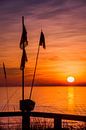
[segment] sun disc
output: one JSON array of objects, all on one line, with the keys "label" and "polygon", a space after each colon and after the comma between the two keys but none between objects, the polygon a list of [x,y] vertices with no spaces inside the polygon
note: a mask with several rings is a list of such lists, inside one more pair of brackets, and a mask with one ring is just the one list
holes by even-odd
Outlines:
[{"label": "sun disc", "polygon": [[67,78],[67,82],[72,83],[76,80],[75,79],[73,76],[68,76]]}]

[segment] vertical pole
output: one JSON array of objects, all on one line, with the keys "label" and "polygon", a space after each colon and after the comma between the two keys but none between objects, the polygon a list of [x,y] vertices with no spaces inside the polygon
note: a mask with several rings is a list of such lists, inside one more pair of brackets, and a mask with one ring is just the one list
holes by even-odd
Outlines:
[{"label": "vertical pole", "polygon": [[25,99],[24,98],[24,70],[26,58],[25,49],[25,45],[23,44],[27,41],[26,30],[24,24],[24,16],[22,16],[22,28],[23,26],[22,35],[22,40],[21,38],[22,42],[22,49],[23,53],[22,58],[22,62],[20,63],[24,63],[22,65],[22,100],[20,100],[20,110],[22,110],[22,130],[30,130],[30,113],[29,115],[30,111],[28,111],[29,109],[28,110],[27,105],[28,105]]},{"label": "vertical pole", "polygon": [[25,112],[24,110],[22,121],[22,130],[30,130],[30,112],[28,111]]},{"label": "vertical pole", "polygon": [[[22,101],[24,101],[24,67],[22,70]],[[22,115],[23,113],[22,118],[22,130],[25,130],[25,114],[23,109],[22,111]],[[24,26],[24,16],[22,16],[22,26]],[[24,41],[23,43],[23,55],[24,53]]]},{"label": "vertical pole", "polygon": [[24,100],[24,67],[22,70],[22,100]]},{"label": "vertical pole", "polygon": [[32,92],[34,83],[36,71],[38,59],[40,47],[40,46],[39,44],[38,49],[36,60],[34,72],[32,81],[30,93],[29,99],[31,99]]},{"label": "vertical pole", "polygon": [[[22,70],[22,100],[24,100],[24,67]],[[24,16],[22,16],[22,26],[24,26]],[[24,53],[24,40],[23,42],[23,55]]]}]

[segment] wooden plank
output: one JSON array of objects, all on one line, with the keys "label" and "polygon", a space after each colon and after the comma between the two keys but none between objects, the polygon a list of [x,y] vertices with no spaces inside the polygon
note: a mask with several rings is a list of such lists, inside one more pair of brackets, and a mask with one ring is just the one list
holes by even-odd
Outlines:
[{"label": "wooden plank", "polygon": [[22,112],[18,111],[16,112],[0,112],[0,117],[7,117],[18,116],[22,116]]},{"label": "wooden plank", "polygon": [[58,117],[56,118],[60,117],[62,119],[72,120],[81,121],[85,121],[86,123],[86,116],[74,115],[68,114],[64,114],[52,113],[38,112],[31,112],[31,116],[36,117],[42,117],[49,118],[53,118]]},{"label": "wooden plank", "polygon": [[[86,116],[75,115],[65,114],[52,113],[38,112],[32,112],[27,114],[31,115],[30,116],[34,117],[38,117],[51,118],[56,118],[54,117],[58,118],[59,116],[59,118],[69,120],[82,121],[86,122]],[[0,117],[6,117],[19,116],[23,116],[21,115],[25,114],[20,111],[16,111],[18,112],[0,112]]]}]

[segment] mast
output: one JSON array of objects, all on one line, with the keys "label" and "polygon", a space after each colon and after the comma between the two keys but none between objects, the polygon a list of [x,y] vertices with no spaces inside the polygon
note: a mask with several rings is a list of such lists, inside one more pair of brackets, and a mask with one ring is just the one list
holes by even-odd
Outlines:
[{"label": "mast", "polygon": [[22,100],[24,100],[24,69],[22,69]]},{"label": "mast", "polygon": [[45,43],[45,39],[44,34],[41,29],[40,40],[39,41],[37,54],[35,66],[33,77],[31,87],[29,99],[31,99],[33,87],[36,73],[37,66],[39,54],[40,48],[41,45],[44,49],[46,48]]},{"label": "mast", "polygon": [[[24,68],[23,66],[22,73],[22,100],[24,100]],[[24,16],[22,16],[22,24],[24,27]],[[23,41],[23,54],[24,52],[24,39]]]}]

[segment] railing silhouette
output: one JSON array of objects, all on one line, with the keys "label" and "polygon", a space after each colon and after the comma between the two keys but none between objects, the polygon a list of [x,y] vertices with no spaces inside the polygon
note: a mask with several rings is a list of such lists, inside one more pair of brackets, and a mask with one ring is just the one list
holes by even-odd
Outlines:
[{"label": "railing silhouette", "polygon": [[79,121],[86,122],[86,116],[75,115],[65,114],[52,113],[38,112],[23,112],[25,113],[18,111],[16,112],[0,112],[0,117],[10,117],[21,116],[25,114],[28,115],[29,119],[31,117],[37,117],[50,118],[54,119],[54,129],[58,129],[56,128],[61,129],[62,127],[62,120],[68,120]]}]

